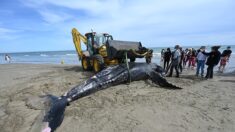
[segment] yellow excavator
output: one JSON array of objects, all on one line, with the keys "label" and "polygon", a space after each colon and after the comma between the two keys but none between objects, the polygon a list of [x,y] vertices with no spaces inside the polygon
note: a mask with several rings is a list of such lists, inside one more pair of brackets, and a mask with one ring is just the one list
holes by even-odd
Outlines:
[{"label": "yellow excavator", "polygon": [[[113,40],[113,36],[107,33],[103,33],[89,32],[85,34],[85,36],[80,33],[76,28],[73,28],[72,31],[73,40],[78,56],[80,61],[81,59],[82,67],[85,71],[89,71],[93,70],[96,72],[98,72],[104,68],[105,66],[114,65],[125,62],[128,58],[132,62],[134,62],[136,58],[141,58],[145,57],[147,64],[151,62],[152,53],[153,51],[142,46],[140,42],[122,41],[117,40]],[[81,45],[81,40],[86,46],[86,50],[82,50]]]}]

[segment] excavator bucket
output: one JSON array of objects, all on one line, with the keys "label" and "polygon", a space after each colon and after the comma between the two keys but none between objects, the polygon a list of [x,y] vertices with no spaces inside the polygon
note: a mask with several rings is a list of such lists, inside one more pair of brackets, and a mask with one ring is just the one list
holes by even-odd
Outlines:
[{"label": "excavator bucket", "polygon": [[112,40],[108,40],[106,44],[107,48],[107,52],[108,56],[110,59],[117,58],[121,59],[125,56],[125,52],[129,53],[128,54],[128,58],[134,57],[134,58],[137,56],[132,55],[130,51],[139,51],[142,47],[141,43],[139,42],[126,41]]}]

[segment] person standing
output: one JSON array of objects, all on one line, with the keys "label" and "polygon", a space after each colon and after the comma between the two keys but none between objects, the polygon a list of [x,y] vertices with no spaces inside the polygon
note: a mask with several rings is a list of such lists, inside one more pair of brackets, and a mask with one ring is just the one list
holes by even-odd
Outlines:
[{"label": "person standing", "polygon": [[197,63],[196,76],[200,75],[199,74],[199,70],[201,70],[201,77],[203,77],[204,71],[205,62],[207,57],[207,56],[202,53],[203,52],[205,52],[205,46],[201,46],[200,50],[198,50],[197,59]]},{"label": "person standing", "polygon": [[195,61],[196,55],[196,51],[192,48],[189,49],[188,58],[189,59],[188,68],[192,67],[190,68],[193,70],[195,66],[195,63],[196,59]]},{"label": "person standing", "polygon": [[188,57],[187,57],[189,50],[188,52],[188,48],[186,48],[184,52],[183,61],[183,67],[184,69],[187,63],[188,59]]},{"label": "person standing", "polygon": [[7,54],[5,54],[5,62],[6,60],[9,64],[11,61],[11,57]]},{"label": "person standing", "polygon": [[170,60],[172,60],[171,64],[170,71],[169,75],[166,77],[172,77],[173,71],[174,68],[176,72],[176,77],[180,77],[179,76],[178,66],[181,58],[180,59],[181,54],[179,48],[180,48],[178,44],[177,46],[176,44],[175,49],[172,54],[172,59]]},{"label": "person standing", "polygon": [[161,62],[164,61],[164,56],[165,50],[163,48],[161,51]]},{"label": "person standing", "polygon": [[205,51],[201,53],[203,53],[203,54],[208,56],[206,63],[207,66],[208,64],[207,73],[205,77],[206,79],[211,78],[212,80],[213,76],[213,72],[214,66],[218,65],[218,62],[219,64],[221,54],[219,50],[217,50],[221,47],[219,46],[214,46],[211,48],[211,52],[207,53]]},{"label": "person standing", "polygon": [[187,55],[188,61],[188,68],[190,68],[193,62],[192,61],[193,57],[192,59],[192,48],[189,48]]},{"label": "person standing", "polygon": [[164,70],[166,70],[168,68],[171,57],[171,52],[170,48],[167,48],[166,52],[164,54]]},{"label": "person standing", "polygon": [[222,72],[223,73],[225,67],[227,62],[228,62],[232,52],[230,49],[232,47],[228,46],[226,50],[224,50],[221,56],[220,64],[219,68],[219,72]]},{"label": "person standing", "polygon": [[183,64],[184,56],[185,54],[183,49],[181,48],[183,47],[180,47],[180,51],[181,55],[180,57],[179,68],[181,74],[183,70]]}]

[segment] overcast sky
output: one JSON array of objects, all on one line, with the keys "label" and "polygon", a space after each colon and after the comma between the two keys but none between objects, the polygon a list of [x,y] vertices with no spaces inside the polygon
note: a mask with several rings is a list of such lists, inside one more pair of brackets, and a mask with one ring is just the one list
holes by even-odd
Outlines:
[{"label": "overcast sky", "polygon": [[192,45],[211,45],[215,44],[226,45],[235,45],[235,0],[0,0],[0,52],[23,51],[37,51],[60,50],[73,50],[74,46],[72,41],[71,30],[74,26],[83,34],[92,30],[99,32],[106,32],[112,34],[114,39],[136,41],[141,41],[143,45],[148,47],[171,46],[178,44],[187,46]]}]

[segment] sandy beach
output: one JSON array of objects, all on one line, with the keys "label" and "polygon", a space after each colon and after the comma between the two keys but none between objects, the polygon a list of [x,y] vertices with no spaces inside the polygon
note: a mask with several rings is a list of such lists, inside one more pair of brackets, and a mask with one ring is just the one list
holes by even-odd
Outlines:
[{"label": "sandy beach", "polygon": [[[129,84],[123,84],[100,91],[76,101],[66,108],[64,120],[62,124],[57,130],[57,132],[123,132],[170,132],[174,131],[183,132],[203,132],[207,131],[214,132],[235,132],[235,72],[222,75],[215,75],[214,79],[206,80],[201,79],[194,76],[195,71],[187,71],[185,70],[180,78],[167,78],[170,82],[182,87],[182,90],[173,90],[165,89],[154,84],[150,81],[140,81]],[[84,72],[80,66],[72,65],[32,64],[1,64],[0,69],[0,132],[25,132],[30,131],[33,123],[36,119],[40,112],[40,108],[30,105],[38,96],[42,95],[51,94],[59,96],[94,74],[89,72]]]}]

